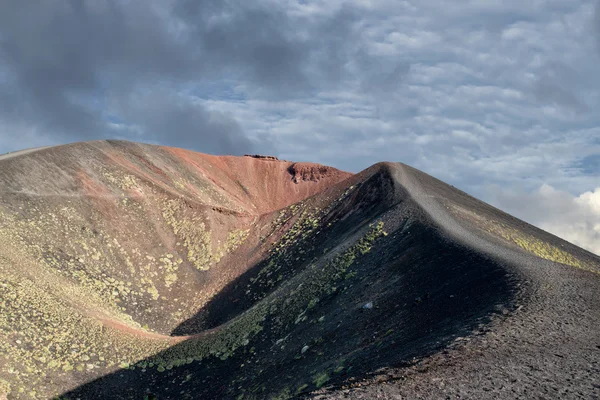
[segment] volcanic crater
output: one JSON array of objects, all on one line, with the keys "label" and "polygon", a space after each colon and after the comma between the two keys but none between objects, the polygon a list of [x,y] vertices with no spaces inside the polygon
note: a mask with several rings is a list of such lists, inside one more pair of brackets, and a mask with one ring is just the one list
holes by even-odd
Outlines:
[{"label": "volcanic crater", "polygon": [[[600,376],[599,305],[599,257],[510,216],[403,163],[379,163],[355,175],[319,164],[283,161],[271,156],[214,156],[181,149],[119,141],[98,141],[37,149],[0,156],[0,398],[125,399],[283,399],[310,396],[321,398],[372,397],[381,393],[402,396],[518,397],[524,393],[550,394],[541,377],[557,383],[565,396],[598,393],[592,376]],[[507,384],[486,391],[482,376]],[[560,366],[554,362],[557,345],[563,355]],[[528,363],[538,365],[525,372],[520,368]],[[503,367],[493,367],[489,357]]]}]

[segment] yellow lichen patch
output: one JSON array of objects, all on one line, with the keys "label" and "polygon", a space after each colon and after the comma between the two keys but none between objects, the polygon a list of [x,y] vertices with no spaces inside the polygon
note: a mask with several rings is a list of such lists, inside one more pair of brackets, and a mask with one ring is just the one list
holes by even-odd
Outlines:
[{"label": "yellow lichen patch", "polygon": [[513,243],[530,253],[544,259],[578,268],[592,272],[599,273],[593,266],[579,259],[570,253],[551,244],[541,240],[533,236],[499,221],[484,217],[472,211],[461,208],[454,207],[454,211],[460,215],[466,216],[470,219],[475,221],[477,225],[488,232],[509,242]]},{"label": "yellow lichen patch", "polygon": [[176,282],[177,278],[177,274],[175,273],[167,273],[165,276],[165,284],[168,288],[169,287],[174,283]]},{"label": "yellow lichen patch", "polygon": [[165,280],[165,287],[169,288],[177,281],[178,277],[177,272],[179,268],[178,262],[174,261],[172,254],[168,254],[164,257],[162,257],[158,260],[162,263],[158,268],[163,271]]},{"label": "yellow lichen patch", "polygon": [[509,240],[511,240],[522,248],[542,258],[556,262],[580,268],[585,269],[585,264],[569,253],[529,235],[524,234],[521,232],[502,226],[500,226],[502,236]]},{"label": "yellow lichen patch", "polygon": [[187,260],[200,270],[207,270],[211,267],[212,253],[212,244],[210,232],[207,231],[204,223],[199,216],[194,215],[190,218],[186,217],[183,212],[183,202],[176,199],[172,199],[163,203],[162,212],[163,217],[167,224],[171,226],[175,235],[181,239],[183,245],[187,251]]},{"label": "yellow lichen patch", "polygon": [[158,292],[158,291],[155,286],[149,286],[146,291],[151,295],[154,300],[157,300],[160,296]]},{"label": "yellow lichen patch", "polygon": [[173,180],[174,185],[180,189],[185,190],[186,186],[186,182],[185,180],[181,178],[176,178],[178,179]]},{"label": "yellow lichen patch", "polygon": [[[235,230],[229,233],[226,241],[223,245],[219,246],[213,251],[213,242],[210,230],[208,230],[202,217],[190,210],[186,215],[184,202],[175,198],[164,202],[162,208],[162,214],[165,221],[172,228],[173,232],[179,240],[177,244],[184,247],[188,262],[192,263],[197,269],[203,271],[207,270],[220,261],[222,257],[238,248],[246,239],[249,234],[250,230]],[[174,271],[168,271],[170,279],[174,279]]]},{"label": "yellow lichen patch", "polygon": [[235,230],[229,233],[226,243],[218,248],[216,252],[212,258],[215,264],[216,263],[220,262],[221,258],[227,254],[231,253],[241,245],[246,239],[250,233],[250,229],[244,230],[239,230]]},{"label": "yellow lichen patch", "polygon": [[113,172],[104,171],[103,175],[109,182],[117,186],[122,190],[126,190],[134,188],[138,188],[138,183],[136,178],[132,175],[124,174],[121,176],[116,176]]},{"label": "yellow lichen patch", "polygon": [[[178,254],[166,253],[160,244],[141,248],[134,245],[144,244],[144,238],[138,238],[136,231],[125,236],[119,230],[108,227],[102,222],[103,215],[86,215],[85,202],[72,201],[76,204],[61,205],[57,208],[45,206],[39,208],[33,205],[23,209],[24,214],[14,215],[7,212],[0,221],[0,247],[5,255],[9,245],[20,249],[20,253],[12,258],[12,263],[23,270],[23,259],[30,259],[32,266],[31,271],[52,273],[48,279],[60,280],[59,286],[68,288],[71,297],[84,305],[91,304],[125,324],[138,329],[143,325],[150,325],[153,330],[166,333],[182,322],[181,318],[192,315],[200,305],[195,299],[184,304],[172,304],[168,293],[178,282],[183,289],[188,283],[179,279],[179,270],[183,260]],[[148,216],[136,215],[127,210],[118,221],[133,225]],[[126,225],[122,232],[133,231]]]},{"label": "yellow lichen patch", "polygon": [[0,400],[5,400],[10,393],[11,391],[10,387],[10,383],[2,379],[0,379]]},{"label": "yellow lichen patch", "polygon": [[[263,329],[263,324],[266,318],[276,316],[279,328],[284,324],[292,325],[298,314],[306,312],[310,304],[324,295],[330,294],[335,283],[343,279],[347,271],[357,259],[368,253],[377,239],[388,234],[383,229],[383,222],[370,225],[366,233],[345,251],[325,264],[319,270],[307,269],[280,287],[270,296],[257,303],[249,310],[220,328],[199,339],[187,340],[147,360],[160,369],[158,371],[182,365],[213,356],[222,359],[228,358],[232,355],[241,347],[248,345],[251,339]],[[308,274],[311,278],[307,279]]]},{"label": "yellow lichen patch", "polygon": [[8,362],[0,361],[0,376],[11,379],[10,384],[11,388],[39,388],[48,376],[62,377],[77,371],[113,368],[123,362],[135,362],[169,346],[169,340],[148,340],[114,330],[83,314],[68,299],[67,293],[60,290],[50,291],[33,280],[15,275],[3,269],[3,281],[0,286],[0,353],[8,358]]}]

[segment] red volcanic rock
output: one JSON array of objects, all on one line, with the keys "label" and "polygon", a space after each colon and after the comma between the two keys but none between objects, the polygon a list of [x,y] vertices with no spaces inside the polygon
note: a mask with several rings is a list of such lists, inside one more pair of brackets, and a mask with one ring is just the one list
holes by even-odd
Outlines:
[{"label": "red volcanic rock", "polygon": [[[306,163],[294,163],[289,161],[261,158],[266,156],[247,156],[243,157],[227,156],[215,156],[177,148],[161,147],[176,157],[178,163],[194,175],[198,175],[210,180],[211,184],[225,192],[228,200],[237,202],[239,207],[252,214],[263,214],[280,209],[314,195],[326,188],[350,177],[351,173],[318,164]],[[263,162],[267,160],[277,162]]]},{"label": "red volcanic rock", "polygon": [[288,171],[292,177],[292,181],[297,184],[303,182],[318,182],[324,179],[338,176],[339,170],[328,166],[311,163],[301,163],[294,163],[288,167]]}]

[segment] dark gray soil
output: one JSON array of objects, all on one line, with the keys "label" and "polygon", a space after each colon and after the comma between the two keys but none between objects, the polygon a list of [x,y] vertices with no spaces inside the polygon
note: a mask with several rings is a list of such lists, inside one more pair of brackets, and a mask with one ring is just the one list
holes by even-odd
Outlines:
[{"label": "dark gray soil", "polygon": [[[331,209],[321,222],[328,227],[319,237],[307,237],[292,247],[290,261],[282,265],[283,283],[275,287],[260,285],[260,272],[271,260],[265,259],[222,291],[199,315],[176,330],[175,335],[197,330],[197,323],[215,329],[266,299],[293,296],[292,286],[310,283],[310,268],[322,268],[326,260],[343,251],[371,222],[382,221],[389,235],[377,241],[372,250],[354,263],[349,279],[329,282],[336,288],[307,308],[305,321],[290,323],[273,316],[266,319],[263,331],[250,343],[251,351],[244,350],[225,360],[194,363],[158,375],[126,370],[100,379],[71,392],[68,397],[93,398],[138,398],[145,393],[160,399],[192,398],[205,399],[237,398],[246,399],[309,397],[317,399],[490,398],[597,398],[600,392],[600,275],[540,258],[482,229],[480,222],[457,218],[450,211],[454,205],[463,207],[491,221],[499,221],[519,231],[562,248],[590,265],[597,265],[599,258],[518,220],[416,170],[400,164],[379,164],[337,186],[357,187],[353,195]],[[308,201],[322,206],[332,193],[324,192]],[[200,377],[183,382],[177,378],[183,375]]]},{"label": "dark gray soil", "polygon": [[[458,339],[442,352],[417,360],[410,366],[385,369],[360,382],[349,382],[342,390],[338,387],[312,394],[315,399],[497,399],[596,399],[600,398],[600,276],[595,273],[540,259],[488,240],[465,222],[460,223],[442,210],[450,203],[467,203],[471,210],[483,213],[501,213],[412,169],[404,166],[396,170],[399,179],[449,237],[473,247],[503,262],[507,271],[513,271],[521,276],[519,283],[527,289],[514,312],[505,311],[472,335]],[[560,246],[560,240],[508,216],[504,216],[525,231],[534,232]],[[569,246],[570,253],[583,259],[590,258],[590,254],[573,246]]]}]

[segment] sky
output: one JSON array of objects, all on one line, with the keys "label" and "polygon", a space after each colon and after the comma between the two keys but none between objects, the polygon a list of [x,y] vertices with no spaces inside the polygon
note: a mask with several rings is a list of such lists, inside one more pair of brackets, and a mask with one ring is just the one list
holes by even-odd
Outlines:
[{"label": "sky", "polygon": [[156,0],[84,1],[46,0],[38,3],[0,0],[0,153],[33,147],[99,139],[120,139],[180,147],[215,154],[263,153],[297,161],[315,161],[357,173],[377,161],[397,161],[412,165],[514,215],[600,255],[600,72],[600,4],[594,0],[347,0]]}]

